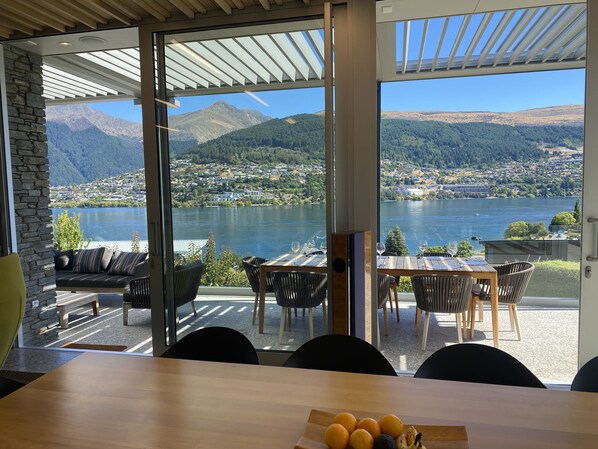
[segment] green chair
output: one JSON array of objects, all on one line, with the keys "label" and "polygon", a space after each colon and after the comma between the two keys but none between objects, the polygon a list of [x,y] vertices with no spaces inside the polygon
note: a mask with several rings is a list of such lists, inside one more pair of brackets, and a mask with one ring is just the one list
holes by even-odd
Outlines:
[{"label": "green chair", "polygon": [[[0,333],[0,367],[3,365],[11,349],[17,334],[20,325],[24,315],[26,296],[26,290],[24,278],[20,261],[18,254],[11,254],[4,257],[0,257],[0,285],[2,285],[2,291],[0,295]],[[22,384],[0,376],[0,398],[19,388]]]}]

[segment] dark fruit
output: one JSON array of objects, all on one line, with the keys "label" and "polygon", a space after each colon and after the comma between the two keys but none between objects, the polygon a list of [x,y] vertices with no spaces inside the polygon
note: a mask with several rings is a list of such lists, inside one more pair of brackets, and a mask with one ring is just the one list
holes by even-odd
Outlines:
[{"label": "dark fruit", "polygon": [[374,449],[397,449],[397,445],[395,439],[391,435],[385,434],[381,434],[374,439]]}]

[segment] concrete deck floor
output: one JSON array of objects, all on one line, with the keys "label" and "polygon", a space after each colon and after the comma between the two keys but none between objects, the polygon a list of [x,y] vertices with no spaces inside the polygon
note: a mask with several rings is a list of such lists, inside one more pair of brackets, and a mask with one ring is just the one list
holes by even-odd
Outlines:
[{"label": "concrete deck floor", "polygon": [[[500,308],[500,347],[520,360],[544,382],[559,384],[570,383],[577,370],[578,309],[574,307],[551,307],[525,306],[525,300],[519,308],[519,316],[522,338],[519,342],[515,333],[511,331],[506,308]],[[203,295],[196,298],[197,316],[193,315],[189,303],[179,309],[179,335],[183,335],[199,327],[224,326],[235,328],[247,336],[257,349],[293,350],[309,339],[308,317],[300,315],[292,320],[292,326],[284,332],[282,344],[278,341],[281,308],[270,297],[266,304],[265,334],[259,334],[257,325],[250,324],[254,298],[250,296],[227,296]],[[48,348],[59,348],[70,342],[78,343],[127,346],[126,352],[152,354],[152,345],[150,331],[151,321],[150,310],[130,310],[129,315],[129,326],[122,326],[122,300],[120,295],[100,295],[100,317],[92,316],[91,307],[85,306],[70,312],[68,329],[60,330],[58,340],[49,344]],[[405,372],[414,372],[423,361],[437,349],[457,342],[457,337],[454,315],[432,314],[426,351],[421,350],[421,336],[416,336],[414,323],[415,303],[410,301],[400,301],[401,321],[397,322],[394,314],[389,314],[389,326],[388,337],[382,332],[380,348],[396,369]],[[464,341],[492,345],[490,310],[487,306],[484,322],[477,322],[474,338]],[[314,310],[314,335],[322,335],[325,331],[321,308]],[[4,370],[10,370],[13,365],[23,365],[23,360],[14,356],[7,361]],[[382,311],[378,312],[382,324]]]}]

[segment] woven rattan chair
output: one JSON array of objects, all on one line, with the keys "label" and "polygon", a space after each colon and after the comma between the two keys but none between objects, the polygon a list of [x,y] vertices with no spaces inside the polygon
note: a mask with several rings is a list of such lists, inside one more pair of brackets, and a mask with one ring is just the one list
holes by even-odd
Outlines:
[{"label": "woven rattan chair", "polygon": [[[529,283],[535,267],[532,263],[526,262],[517,262],[495,267],[498,274],[498,302],[508,304],[511,327],[511,331],[516,330],[518,339],[521,339],[519,323],[517,313],[517,305],[521,300]],[[473,339],[474,333],[476,304],[480,301],[491,301],[489,281],[484,280],[483,283],[475,284],[472,289],[472,298],[469,313],[470,334]],[[479,307],[483,307],[481,303]]]},{"label": "woven rattan chair", "polygon": [[[387,303],[393,301],[388,301],[390,294],[390,284],[394,281],[394,277],[386,274],[379,273],[377,276],[378,282],[378,309],[383,309],[384,329],[384,335],[388,337],[388,326]],[[380,340],[380,324],[378,318],[378,343]]]},{"label": "woven rattan chair", "polygon": [[[256,314],[258,309],[260,286],[260,265],[268,260],[266,259],[255,256],[250,256],[243,259],[242,263],[250,284],[253,293],[255,294],[252,323],[255,325]],[[269,273],[266,278],[266,282],[265,293],[273,293],[274,291],[272,283],[272,278]]]},{"label": "woven rattan chair", "polygon": [[422,349],[425,350],[430,316],[430,312],[445,313],[454,313],[456,317],[458,340],[460,344],[462,341],[462,335],[461,322],[466,325],[465,313],[468,309],[471,296],[471,290],[473,283],[473,279],[468,276],[421,275],[416,275],[412,277],[412,284],[415,296],[417,307],[426,313],[422,343]]},{"label": "woven rattan chair", "polygon": [[[392,281],[390,285],[389,295],[389,299],[390,311],[393,312],[393,306],[392,299],[390,295],[391,290],[394,296],[396,310],[396,314],[397,322],[401,321],[400,320],[400,314],[398,304],[398,285],[400,281],[400,276],[395,276]],[[388,251],[384,251],[381,256],[397,256],[397,252]]]},{"label": "woven rattan chair", "polygon": [[[194,315],[197,313],[194,302],[204,269],[204,263],[199,261],[183,267],[174,271],[174,294],[175,306],[177,309],[181,306],[190,302],[192,306]],[[151,308],[150,297],[150,278],[148,277],[133,279],[130,283],[130,292],[123,294],[123,324],[128,326],[128,312],[130,308],[143,309],[147,309]]]},{"label": "woven rattan chair", "polygon": [[453,257],[447,252],[439,252],[429,251],[431,252],[426,251],[425,253],[424,251],[423,257]]},{"label": "woven rattan chair", "polygon": [[327,292],[327,275],[321,273],[299,272],[272,272],[274,292],[277,304],[282,307],[281,314],[281,320],[279,334],[279,341],[281,344],[287,315],[290,323],[290,308],[304,308],[308,309],[309,328],[309,338],[313,339],[313,322],[312,309],[318,305],[322,304],[323,315],[324,323],[327,323],[325,299]]}]

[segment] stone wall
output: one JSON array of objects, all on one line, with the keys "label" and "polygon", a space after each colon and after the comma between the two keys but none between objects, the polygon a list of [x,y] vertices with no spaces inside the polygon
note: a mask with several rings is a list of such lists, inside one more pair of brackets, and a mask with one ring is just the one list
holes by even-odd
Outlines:
[{"label": "stone wall", "polygon": [[39,345],[57,338],[57,316],[55,306],[55,278],[53,256],[51,213],[49,206],[49,165],[45,123],[45,101],[42,95],[41,57],[9,45],[4,45],[4,58],[13,179],[18,252],[22,260],[27,289],[27,304],[23,326],[24,341],[26,345]]}]

